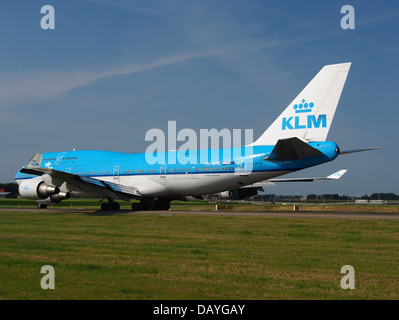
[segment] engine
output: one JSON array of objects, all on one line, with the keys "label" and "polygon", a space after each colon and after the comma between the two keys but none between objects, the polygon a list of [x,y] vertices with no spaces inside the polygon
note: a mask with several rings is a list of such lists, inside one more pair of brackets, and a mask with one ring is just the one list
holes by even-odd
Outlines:
[{"label": "engine", "polygon": [[72,195],[68,192],[60,192],[56,194],[50,196],[50,199],[52,203],[58,203],[62,201],[62,200],[69,199],[71,196]]},{"label": "engine", "polygon": [[241,188],[243,189],[238,189],[222,192],[221,195],[222,198],[225,199],[241,200],[246,198],[249,197],[257,195],[258,193],[256,188]]},{"label": "engine", "polygon": [[60,189],[58,187],[47,184],[44,181],[36,179],[30,179],[22,182],[19,186],[19,192],[20,196],[24,198],[36,200],[41,199],[45,199],[51,196],[54,196],[60,193]]}]

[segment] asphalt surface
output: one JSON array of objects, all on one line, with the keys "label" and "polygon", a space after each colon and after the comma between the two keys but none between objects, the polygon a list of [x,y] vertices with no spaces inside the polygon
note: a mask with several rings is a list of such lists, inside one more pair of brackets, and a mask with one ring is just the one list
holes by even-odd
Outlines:
[{"label": "asphalt surface", "polygon": [[399,220],[399,213],[365,213],[343,212],[310,212],[292,211],[282,212],[246,211],[209,211],[189,210],[185,211],[175,210],[147,211],[131,211],[127,210],[113,211],[103,211],[94,209],[74,208],[67,209],[65,208],[51,208],[43,209],[23,208],[19,209],[15,208],[1,208],[0,211],[28,211],[34,213],[48,212],[61,213],[69,213],[93,215],[115,215],[122,214],[141,215],[145,214],[158,215],[173,215],[177,216],[181,215],[202,216],[239,216],[243,217],[248,216],[264,218],[270,217],[291,218],[326,218],[361,219],[368,219],[391,220]]}]

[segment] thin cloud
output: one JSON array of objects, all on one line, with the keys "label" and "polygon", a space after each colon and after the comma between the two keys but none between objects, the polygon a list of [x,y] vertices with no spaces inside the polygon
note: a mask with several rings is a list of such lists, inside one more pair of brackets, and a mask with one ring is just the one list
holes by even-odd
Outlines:
[{"label": "thin cloud", "polygon": [[397,19],[399,15],[399,11],[397,10],[389,12],[388,12],[378,15],[376,15],[367,19],[360,19],[360,20],[356,22],[357,26],[366,26],[372,24],[389,20],[393,19]]},{"label": "thin cloud", "polygon": [[217,55],[222,53],[217,51],[206,53],[201,53],[185,54],[163,58],[143,64],[129,64],[122,66],[99,70],[28,70],[11,73],[6,73],[0,74],[0,108],[8,108],[32,102],[37,102],[51,100],[71,90],[89,85],[99,80],[115,76],[128,75],[152,69],[184,62],[197,58]]},{"label": "thin cloud", "polygon": [[140,12],[138,13],[156,14],[160,14],[160,12],[154,9],[136,5],[129,2],[123,1],[118,1],[112,0],[114,1],[104,0],[84,0],[84,1],[99,5],[104,5],[108,6],[119,7],[133,11]]}]

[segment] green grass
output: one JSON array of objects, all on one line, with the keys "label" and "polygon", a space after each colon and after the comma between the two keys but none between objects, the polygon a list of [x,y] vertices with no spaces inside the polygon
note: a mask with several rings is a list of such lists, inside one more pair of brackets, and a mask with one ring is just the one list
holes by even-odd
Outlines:
[{"label": "green grass", "polygon": [[[229,204],[233,205],[233,211],[251,211],[255,212],[276,211],[292,211],[293,204],[272,204],[251,203],[239,201],[233,201],[229,202],[225,201],[220,202],[212,200],[195,200],[191,201],[172,201],[171,206],[172,210],[189,211],[208,211],[215,210],[217,204]],[[370,205],[348,204],[346,203],[330,205],[326,204],[308,204],[304,203],[299,205],[299,211],[338,212],[381,213],[399,213],[399,205]],[[48,205],[49,208],[88,209],[100,209],[100,203],[99,199],[69,199],[53,205]],[[37,204],[34,200],[18,199],[0,199],[0,208],[17,208],[21,209],[36,208]],[[121,210],[131,210],[132,202],[118,201],[120,205]]]},{"label": "green grass", "polygon": [[[140,214],[127,214],[103,215],[99,213],[31,213],[23,210],[12,212],[0,211],[0,299],[399,299],[399,249],[398,222],[385,220],[311,219],[225,216],[183,216]],[[355,268],[356,290],[344,290],[340,288],[341,267],[348,264]],[[52,265],[55,269],[55,290],[43,290],[40,286],[40,268],[45,265]]]},{"label": "green grass", "polygon": [[[81,208],[88,209],[100,209],[101,204],[100,199],[68,199],[56,204],[49,204],[48,207],[51,208],[68,208],[77,209]],[[23,209],[32,208],[37,208],[37,204],[35,200],[21,199],[0,199],[0,208],[19,208]],[[182,207],[186,208],[194,205],[203,208],[211,207],[212,209],[216,208],[214,204],[209,205],[208,201],[202,201],[196,200],[194,201],[172,201],[171,205],[178,208]],[[122,210],[130,210],[134,201],[130,202],[122,201],[116,201],[119,203]],[[137,200],[134,202],[138,202]]]}]

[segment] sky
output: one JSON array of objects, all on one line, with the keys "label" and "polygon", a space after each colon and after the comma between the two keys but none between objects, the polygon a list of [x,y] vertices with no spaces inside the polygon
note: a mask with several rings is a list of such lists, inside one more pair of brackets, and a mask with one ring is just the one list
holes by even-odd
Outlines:
[{"label": "sky", "polygon": [[[107,150],[123,152],[144,152],[151,142],[145,141],[145,133],[153,128],[167,129],[168,121],[176,121],[177,129],[191,128],[199,134],[200,129],[253,129],[254,139],[260,136],[324,65],[347,62],[352,64],[328,137],[337,143],[342,150],[384,146],[379,150],[340,156],[332,162],[295,173],[291,177],[326,176],[340,169],[349,170],[338,182],[284,183],[268,188],[270,193],[299,195],[333,193],[359,196],[376,192],[392,192],[399,194],[398,144],[399,58],[399,4],[396,0],[376,1],[366,0],[326,1],[264,0],[142,1],[112,0],[1,0],[0,5],[0,149],[1,155],[0,182],[12,182],[16,173],[35,153],[73,150]],[[344,4],[354,7],[355,29],[341,29],[341,8]],[[55,11],[55,29],[42,29],[41,21],[45,14],[40,12],[43,5],[52,5]]]}]

